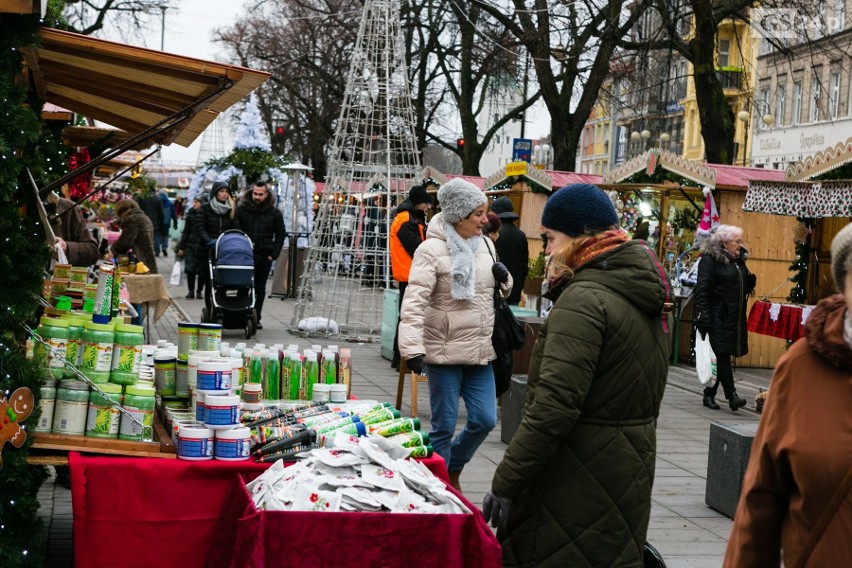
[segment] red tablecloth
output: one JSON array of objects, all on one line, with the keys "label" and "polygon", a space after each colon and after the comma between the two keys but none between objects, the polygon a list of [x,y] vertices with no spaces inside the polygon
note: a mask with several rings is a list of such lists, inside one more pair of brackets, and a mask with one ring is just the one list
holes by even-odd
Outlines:
[{"label": "red tablecloth", "polygon": [[[75,563],[78,568],[111,566],[148,568],[172,566],[186,568],[205,566],[213,541],[215,528],[234,480],[240,475],[251,481],[270,465],[247,462],[210,461],[196,462],[173,459],[86,456],[73,452],[68,455],[71,476]],[[438,456],[421,460],[438,478],[448,481],[444,460]]]},{"label": "red tablecloth", "polygon": [[780,310],[775,320],[773,320],[770,313],[772,304],[764,301],[756,301],[751,308],[748,319],[748,331],[794,341],[800,338],[804,332],[804,326],[802,320],[804,309],[813,309],[813,306],[800,306],[788,304],[780,304]]},{"label": "red tablecloth", "polygon": [[257,511],[242,479],[233,484],[214,537],[208,564],[209,568],[276,567],[319,568],[330,566],[344,566],[348,568],[401,567],[419,566],[465,568],[496,568],[502,566],[501,547],[476,507],[459,495],[474,514],[393,514],[385,513]]}]

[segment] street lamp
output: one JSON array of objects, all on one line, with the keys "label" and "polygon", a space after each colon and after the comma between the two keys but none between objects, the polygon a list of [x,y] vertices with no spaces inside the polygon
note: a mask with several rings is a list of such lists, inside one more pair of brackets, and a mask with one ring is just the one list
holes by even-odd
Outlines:
[{"label": "street lamp", "polygon": [[639,132],[637,131],[632,131],[630,135],[630,139],[632,142],[636,142],[640,140],[641,136]]},{"label": "street lamp", "polygon": [[535,146],[533,151],[534,165],[537,169],[547,169],[552,158],[552,147],[546,143],[544,144],[538,144]]},{"label": "street lamp", "polygon": [[742,166],[746,166],[748,158],[747,156],[748,148],[748,134],[750,119],[750,112],[742,108],[737,114],[737,119],[744,123],[743,152]]},{"label": "street lamp", "polygon": [[643,129],[640,135],[643,140],[647,140],[650,138],[651,134],[649,130],[645,129]]}]

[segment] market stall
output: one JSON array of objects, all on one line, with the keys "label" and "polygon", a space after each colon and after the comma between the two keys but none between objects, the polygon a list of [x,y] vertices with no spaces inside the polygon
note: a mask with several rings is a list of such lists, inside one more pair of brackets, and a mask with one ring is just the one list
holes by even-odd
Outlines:
[{"label": "market stall", "polygon": [[[676,357],[689,358],[692,314],[691,289],[683,286],[680,276],[687,272],[699,254],[693,247],[703,200],[703,188],[709,188],[714,194],[720,223],[742,227],[749,250],[749,269],[757,275],[756,298],[766,298],[772,301],[783,300],[782,296],[774,296],[778,282],[786,278],[793,252],[788,245],[797,224],[789,220],[780,221],[743,211],[743,203],[750,180],[763,179],[781,179],[783,173],[763,169],[693,162],[670,152],[652,149],[626,162],[605,176],[601,187],[616,194],[616,204],[621,201],[622,225],[629,231],[636,226],[637,213],[650,223],[649,237],[671,279],[673,291],[679,303],[676,314],[686,325],[679,325],[674,346],[677,350]],[[749,354],[739,359],[738,365],[745,367],[771,368],[786,348],[784,342],[767,336],[755,335],[749,341]]]}]

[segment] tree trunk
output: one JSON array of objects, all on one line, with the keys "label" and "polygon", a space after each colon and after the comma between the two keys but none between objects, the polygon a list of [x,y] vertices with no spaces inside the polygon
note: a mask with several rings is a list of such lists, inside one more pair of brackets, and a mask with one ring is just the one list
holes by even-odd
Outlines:
[{"label": "tree trunk", "polygon": [[701,0],[692,0],[696,28],[695,37],[690,41],[690,46],[697,105],[700,119],[701,131],[705,147],[705,157],[708,163],[732,164],[735,156],[734,149],[734,134],[735,130],[734,115],[715,70],[715,52],[717,23],[714,18],[712,3]]}]

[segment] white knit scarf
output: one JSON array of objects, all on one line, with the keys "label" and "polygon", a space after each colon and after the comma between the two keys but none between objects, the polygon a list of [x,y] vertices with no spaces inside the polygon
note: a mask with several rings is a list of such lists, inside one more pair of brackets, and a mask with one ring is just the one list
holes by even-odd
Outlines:
[{"label": "white knit scarf", "polygon": [[852,350],[852,311],[848,310],[847,309],[844,321],[844,338],[847,343]]},{"label": "white knit scarf", "polygon": [[227,201],[223,203],[218,201],[215,196],[210,200],[211,209],[217,214],[221,216],[231,212],[231,204]]},{"label": "white knit scarf", "polygon": [[462,238],[450,223],[445,222],[444,225],[447,244],[451,259],[451,298],[458,300],[470,300],[474,298],[475,294],[476,266],[476,255],[481,239],[480,235],[466,239]]}]

